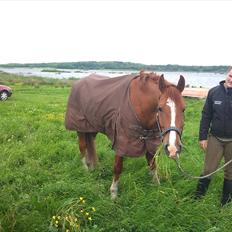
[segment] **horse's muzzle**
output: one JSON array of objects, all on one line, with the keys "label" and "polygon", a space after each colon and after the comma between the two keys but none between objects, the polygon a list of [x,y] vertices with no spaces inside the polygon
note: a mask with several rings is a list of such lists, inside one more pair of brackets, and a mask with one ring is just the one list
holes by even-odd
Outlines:
[{"label": "horse's muzzle", "polygon": [[165,152],[168,157],[172,158],[176,158],[178,155],[179,154],[181,153],[182,146],[180,145],[173,145],[165,144],[164,147]]}]

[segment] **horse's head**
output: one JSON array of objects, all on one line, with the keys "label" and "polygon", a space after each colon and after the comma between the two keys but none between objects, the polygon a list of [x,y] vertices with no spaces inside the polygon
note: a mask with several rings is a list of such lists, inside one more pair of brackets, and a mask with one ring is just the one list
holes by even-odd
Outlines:
[{"label": "horse's head", "polygon": [[162,74],[159,80],[159,88],[161,93],[159,101],[158,110],[158,123],[161,131],[162,137],[162,141],[166,152],[169,157],[174,158],[181,152],[181,136],[184,124],[184,111],[185,107],[184,100],[181,93],[185,86],[185,80],[183,76],[180,76],[177,86],[176,86],[165,81]]}]

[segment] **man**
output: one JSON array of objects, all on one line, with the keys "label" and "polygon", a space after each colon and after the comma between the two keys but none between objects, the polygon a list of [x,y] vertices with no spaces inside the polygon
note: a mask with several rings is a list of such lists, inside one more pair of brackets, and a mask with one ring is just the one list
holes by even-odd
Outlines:
[{"label": "man", "polygon": [[[223,156],[226,163],[232,159],[232,67],[230,67],[227,72],[226,78],[223,82],[222,80],[219,85],[209,90],[207,98],[202,112],[202,116],[200,124],[199,137],[199,143],[203,150],[206,151],[204,167],[202,175],[203,176],[211,173],[217,169]],[[221,206],[223,206],[227,203],[231,201],[232,197],[232,162],[224,168],[224,182],[222,195],[221,200]],[[200,198],[205,195],[211,180],[209,176],[208,178],[199,179],[195,196],[196,199]]]}]

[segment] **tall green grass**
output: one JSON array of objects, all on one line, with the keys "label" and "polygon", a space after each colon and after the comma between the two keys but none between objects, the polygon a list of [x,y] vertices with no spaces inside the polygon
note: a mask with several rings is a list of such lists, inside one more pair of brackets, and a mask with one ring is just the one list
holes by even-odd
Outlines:
[{"label": "tall green grass", "polygon": [[[51,228],[52,217],[58,214],[60,209],[69,202],[80,197],[84,197],[86,206],[95,207],[96,211],[92,217],[91,222],[81,227],[81,231],[110,231],[131,232],[164,231],[193,232],[206,231],[210,232],[217,231],[231,231],[232,221],[231,222],[232,211],[231,204],[220,210],[219,201],[222,187],[223,173],[221,172],[216,175],[205,198],[200,201],[195,201],[191,198],[196,186],[196,181],[183,177],[176,167],[175,162],[164,155],[160,155],[157,160],[159,173],[162,185],[158,186],[152,183],[144,157],[134,159],[130,158],[125,159],[123,172],[120,179],[118,200],[114,201],[110,199],[109,189],[112,179],[112,172],[114,156],[109,140],[103,135],[98,135],[96,140],[99,163],[97,169],[91,172],[86,172],[82,165],[76,143],[76,134],[64,129],[64,115],[71,83],[58,86],[56,81],[49,80],[50,85],[40,84],[36,86],[25,83],[31,79],[11,75],[13,81],[9,81],[9,76],[0,74],[0,80],[5,84],[10,84],[14,92],[10,99],[0,103],[0,232],[37,232],[56,231],[55,227]],[[186,99],[185,126],[183,137],[184,149],[180,159],[183,167],[194,175],[199,175],[202,169],[204,155],[198,145],[198,129],[201,110],[204,100],[192,99]]]}]

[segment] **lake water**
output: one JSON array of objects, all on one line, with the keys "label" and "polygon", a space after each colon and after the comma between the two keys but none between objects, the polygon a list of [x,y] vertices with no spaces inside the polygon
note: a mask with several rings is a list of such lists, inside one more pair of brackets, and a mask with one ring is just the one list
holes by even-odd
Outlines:
[{"label": "lake water", "polygon": [[[0,71],[3,71],[9,73],[19,74],[25,76],[36,76],[45,77],[56,78],[60,79],[65,78],[65,79],[74,77],[75,78],[82,78],[92,73],[102,74],[110,77],[114,77],[131,73],[135,73],[137,71],[113,70],[75,70],[71,69],[63,70],[59,70],[59,72],[41,72],[44,68],[1,68],[0,66]],[[186,85],[188,85],[191,87],[199,87],[210,88],[218,84],[220,81],[225,79],[225,74],[215,73],[188,72],[162,72],[166,79],[171,82],[176,84],[179,79],[180,74],[184,76],[186,81]]]}]

